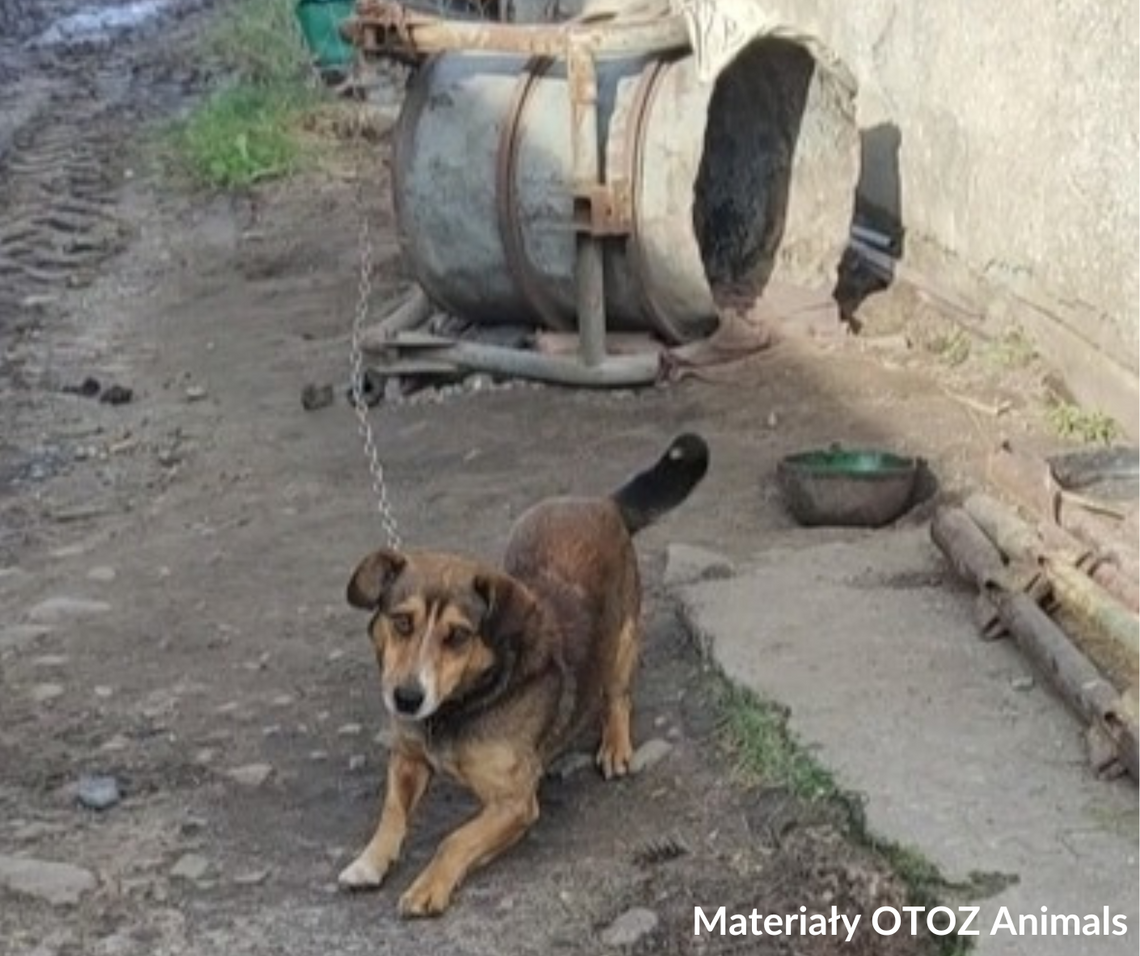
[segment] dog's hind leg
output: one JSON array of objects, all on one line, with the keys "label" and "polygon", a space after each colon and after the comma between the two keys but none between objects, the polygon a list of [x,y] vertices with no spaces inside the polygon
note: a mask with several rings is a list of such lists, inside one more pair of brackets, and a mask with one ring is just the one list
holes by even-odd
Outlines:
[{"label": "dog's hind leg", "polygon": [[338,881],[341,886],[353,889],[373,888],[380,885],[391,866],[398,860],[406,834],[409,819],[426,789],[432,774],[431,768],[421,756],[409,754],[396,747],[389,756],[386,794],[378,826],[369,844],[357,858],[339,874]]},{"label": "dog's hind leg", "polygon": [[608,671],[604,676],[604,706],[601,742],[597,755],[597,763],[606,779],[627,774],[633,754],[631,734],[632,680],[638,659],[640,639],[639,615],[635,613],[623,621],[614,643]]}]

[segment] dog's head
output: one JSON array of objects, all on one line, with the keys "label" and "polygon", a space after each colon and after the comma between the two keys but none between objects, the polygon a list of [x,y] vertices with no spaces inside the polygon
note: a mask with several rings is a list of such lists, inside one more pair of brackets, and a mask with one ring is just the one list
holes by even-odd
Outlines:
[{"label": "dog's head", "polygon": [[386,549],[372,553],[361,561],[349,581],[346,598],[352,606],[374,612],[369,629],[380,668],[384,704],[400,720],[422,721],[436,713],[445,703],[458,701],[488,685],[524,637],[534,606],[534,598],[521,583],[502,573],[457,556],[429,553],[405,553]]}]

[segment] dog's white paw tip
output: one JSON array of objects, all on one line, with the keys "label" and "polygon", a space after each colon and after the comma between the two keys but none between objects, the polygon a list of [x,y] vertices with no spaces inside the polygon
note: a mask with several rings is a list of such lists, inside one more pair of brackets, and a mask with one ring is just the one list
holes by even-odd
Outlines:
[{"label": "dog's white paw tip", "polygon": [[372,864],[365,860],[358,859],[342,870],[337,881],[341,887],[349,889],[361,889],[378,887],[381,883],[384,874]]}]

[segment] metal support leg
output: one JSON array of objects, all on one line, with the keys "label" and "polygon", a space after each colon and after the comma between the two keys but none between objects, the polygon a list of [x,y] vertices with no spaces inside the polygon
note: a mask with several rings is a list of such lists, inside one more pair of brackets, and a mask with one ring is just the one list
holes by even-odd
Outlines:
[{"label": "metal support leg", "polygon": [[590,369],[605,361],[606,316],[605,311],[603,238],[594,234],[591,226],[593,221],[592,198],[600,184],[599,136],[597,114],[597,80],[593,55],[586,43],[570,41],[567,56],[568,81],[571,101],[575,194],[574,218],[577,228],[575,277],[580,356],[582,363]]}]

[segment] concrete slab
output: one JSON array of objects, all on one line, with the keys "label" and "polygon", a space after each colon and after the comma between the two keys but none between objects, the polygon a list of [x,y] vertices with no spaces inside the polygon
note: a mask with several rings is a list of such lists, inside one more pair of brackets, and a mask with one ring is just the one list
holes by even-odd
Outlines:
[{"label": "concrete slab", "polygon": [[[791,709],[790,727],[849,788],[867,794],[868,823],[874,832],[920,849],[952,879],[980,870],[1017,874],[1019,882],[983,902],[977,951],[988,956],[1062,956],[1137,952],[1138,928],[1137,790],[1129,781],[1101,782],[1087,769],[1081,727],[1041,680],[1030,682],[1033,671],[1011,642],[980,642],[972,621],[972,596],[957,584],[923,528],[767,551],[729,580],[702,581],[673,589],[687,623],[730,678]],[[991,930],[1002,905],[1014,916],[1050,914],[1101,915],[1105,907],[1127,919],[1127,936],[1016,936]]]}]

